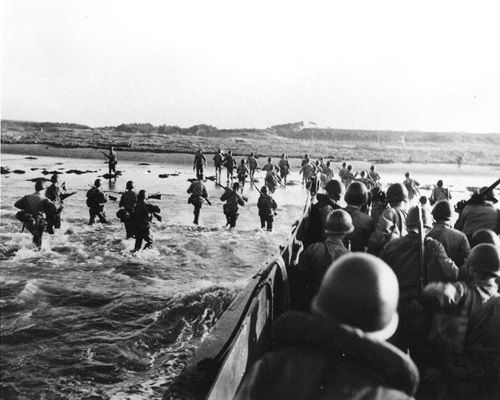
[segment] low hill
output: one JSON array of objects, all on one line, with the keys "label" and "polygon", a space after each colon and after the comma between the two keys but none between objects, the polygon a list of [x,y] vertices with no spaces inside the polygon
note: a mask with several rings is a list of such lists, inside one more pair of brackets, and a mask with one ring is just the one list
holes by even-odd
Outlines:
[{"label": "low hill", "polygon": [[1,120],[1,141],[2,145],[17,144],[43,144],[57,147],[78,148],[96,148],[101,149],[113,146],[119,151],[135,151],[191,153],[202,147],[206,153],[214,153],[217,149],[230,150],[237,156],[246,155],[252,152],[261,156],[278,156],[284,153],[291,157],[300,157],[307,153],[314,158],[323,157],[335,160],[365,160],[379,163],[386,162],[443,162],[454,163],[460,160],[466,163],[499,165],[500,134],[483,134],[355,130],[319,128],[312,123],[305,124],[301,122],[272,126],[266,129],[221,129],[208,125],[196,125],[189,128],[181,128],[177,126],[142,124],[122,124],[116,127],[106,127],[94,128],[81,124]]}]

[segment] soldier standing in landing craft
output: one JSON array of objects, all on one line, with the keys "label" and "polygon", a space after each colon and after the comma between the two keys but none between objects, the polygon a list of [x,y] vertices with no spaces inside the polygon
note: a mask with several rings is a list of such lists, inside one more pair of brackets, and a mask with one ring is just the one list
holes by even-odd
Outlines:
[{"label": "soldier standing in landing craft", "polygon": [[406,210],[408,199],[408,193],[405,186],[398,183],[390,186],[387,191],[386,199],[390,206],[382,211],[375,222],[376,226],[369,240],[369,247],[368,252],[374,255],[378,256],[387,242],[406,235],[407,233],[406,220],[408,215]]},{"label": "soldier standing in landing craft", "polygon": [[327,183],[325,190],[325,194],[319,192],[316,196],[316,202],[311,206],[310,221],[307,234],[302,240],[305,248],[311,244],[311,243],[320,242],[326,239],[325,228],[326,221],[328,217],[333,211],[342,208],[336,203],[340,200],[343,193],[343,186],[338,180],[334,179]]},{"label": "soldier standing in landing craft", "polygon": [[466,235],[462,232],[452,228],[450,223],[452,212],[450,202],[443,200],[437,203],[432,210],[432,214],[435,220],[432,230],[427,235],[427,236],[437,240],[442,244],[447,254],[455,263],[458,267],[462,266],[465,260],[469,254],[471,249]]},{"label": "soldier standing in landing craft", "polygon": [[480,191],[481,195],[473,197],[473,201],[469,200],[468,204],[463,209],[460,213],[458,219],[455,224],[455,229],[462,231],[468,238],[470,240],[475,232],[481,229],[490,229],[499,235],[500,231],[500,210],[498,210],[492,205],[498,202],[491,189],[487,191],[488,187],[483,187]]},{"label": "soldier standing in landing craft", "polygon": [[[408,235],[395,239],[386,244],[379,257],[388,264],[394,271],[398,279],[401,295],[398,307],[400,322],[398,329],[391,342],[405,352],[409,350],[417,366],[423,371],[430,361],[427,349],[426,313],[424,311],[421,296],[422,284],[426,285],[431,282],[454,282],[458,276],[458,269],[454,262],[448,257],[444,248],[440,242],[430,238],[425,238],[423,244],[419,235],[419,223],[423,224],[425,235],[432,227],[432,217],[427,208],[421,208],[421,222],[419,215],[419,206],[414,206],[409,210],[406,222]],[[420,260],[419,253],[423,247],[424,256],[423,265]]]}]

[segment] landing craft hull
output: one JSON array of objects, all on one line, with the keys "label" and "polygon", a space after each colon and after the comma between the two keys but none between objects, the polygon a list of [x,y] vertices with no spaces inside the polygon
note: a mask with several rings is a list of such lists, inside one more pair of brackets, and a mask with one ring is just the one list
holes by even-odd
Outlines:
[{"label": "landing craft hull", "polygon": [[311,202],[308,198],[302,218],[292,228],[292,232],[286,243],[279,248],[279,253],[272,258],[270,262],[255,275],[228,308],[195,353],[164,397],[164,399],[209,400],[232,399],[236,392],[246,371],[270,346],[270,334],[273,323],[277,318],[292,307],[291,298],[292,289],[289,279],[290,267],[295,263],[302,248],[302,240],[310,213]]}]

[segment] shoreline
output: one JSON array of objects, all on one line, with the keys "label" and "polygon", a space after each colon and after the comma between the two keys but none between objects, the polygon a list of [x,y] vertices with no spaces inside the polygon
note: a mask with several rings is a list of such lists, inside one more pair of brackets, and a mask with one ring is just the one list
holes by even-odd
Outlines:
[{"label": "shoreline", "polygon": [[[104,157],[101,151],[107,152],[108,149],[99,149],[91,147],[59,147],[42,144],[2,144],[0,154],[12,154],[33,156],[54,157],[88,159],[94,159]],[[194,157],[194,153],[182,152],[160,152],[138,151],[118,151],[118,160],[134,162],[134,161],[143,162],[151,161],[152,162],[175,162],[184,163],[189,156],[189,160]]]},{"label": "shoreline", "polygon": [[[500,165],[480,165],[464,164],[459,170],[456,163],[449,163],[445,162],[435,163],[422,161],[410,163],[398,161],[387,163],[379,163],[367,160],[358,159],[345,161],[353,166],[354,171],[368,169],[371,165],[375,165],[380,174],[401,174],[403,180],[405,171],[411,171],[412,175],[418,174],[435,175],[436,180],[451,174],[456,174],[458,169],[462,178],[467,178],[485,176],[500,175]],[[2,162],[2,167],[7,167],[4,157],[6,155],[21,155],[35,157],[45,157],[83,159],[104,159],[102,152],[107,150],[88,147],[78,147],[64,148],[42,144],[2,144],[0,154]],[[137,151],[117,151],[118,162],[162,164],[172,163],[173,164],[192,165],[194,158],[194,152],[159,152]],[[289,157],[291,166],[296,173],[300,168],[302,158]],[[325,162],[330,159],[336,176],[338,172],[337,169],[343,161],[325,157]],[[212,152],[205,153],[207,160],[207,171],[212,171],[213,165]],[[267,156],[258,157],[260,167],[267,162]],[[237,163],[242,158],[247,157],[236,155]],[[273,157],[273,162],[277,163],[279,157]],[[495,171],[499,171],[498,175]]]}]

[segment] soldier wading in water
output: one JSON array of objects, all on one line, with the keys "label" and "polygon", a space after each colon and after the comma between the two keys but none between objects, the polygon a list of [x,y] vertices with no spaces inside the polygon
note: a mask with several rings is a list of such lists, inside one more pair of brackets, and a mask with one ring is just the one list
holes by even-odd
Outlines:
[{"label": "soldier wading in water", "polygon": [[56,207],[53,202],[46,198],[43,192],[44,188],[44,183],[40,180],[35,183],[35,193],[26,196],[15,202],[14,206],[22,210],[16,214],[16,218],[22,222],[23,222],[23,231],[25,226],[33,236],[33,243],[39,248],[42,246],[42,236],[46,226],[47,226],[47,219],[52,220],[56,213]]},{"label": "soldier wading in water", "polygon": [[187,193],[191,195],[188,200],[188,204],[193,204],[194,208],[194,219],[193,223],[197,225],[199,222],[199,217],[200,213],[203,203],[204,199],[210,204],[207,198],[208,194],[206,188],[203,183],[199,180],[194,180],[191,184],[187,190]]}]

